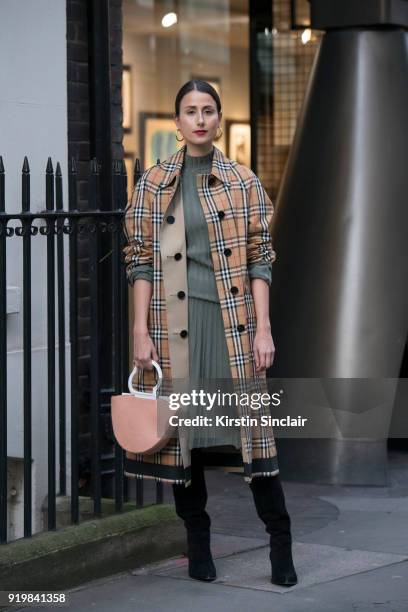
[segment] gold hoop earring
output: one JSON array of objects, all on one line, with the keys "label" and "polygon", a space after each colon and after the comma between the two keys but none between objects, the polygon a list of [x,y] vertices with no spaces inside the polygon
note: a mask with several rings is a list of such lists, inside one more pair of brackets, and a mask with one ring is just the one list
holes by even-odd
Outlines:
[{"label": "gold hoop earring", "polygon": [[[217,141],[222,137],[223,133],[222,129],[220,126],[219,128],[221,131],[221,133],[219,135],[217,134],[215,138],[216,142]],[[218,133],[218,129],[217,130]]]},{"label": "gold hoop earring", "polygon": [[177,134],[179,130],[180,132],[182,131],[178,129],[180,128],[177,128],[176,133],[176,140],[179,142],[183,141],[184,139],[183,135],[181,138],[178,138],[178,134]]}]

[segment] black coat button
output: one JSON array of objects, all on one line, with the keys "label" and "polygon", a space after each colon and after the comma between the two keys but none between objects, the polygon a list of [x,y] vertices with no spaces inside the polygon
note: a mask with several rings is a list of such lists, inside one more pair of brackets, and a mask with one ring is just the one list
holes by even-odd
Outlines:
[{"label": "black coat button", "polygon": [[245,325],[241,324],[239,324],[236,329],[237,329],[238,332],[242,332],[245,331]]},{"label": "black coat button", "polygon": [[218,211],[218,215],[219,219],[223,219],[225,216],[225,212],[221,210],[222,211]]},{"label": "black coat button", "polygon": [[184,299],[185,297],[185,292],[181,290],[181,291],[178,292],[177,295],[179,299]]},{"label": "black coat button", "polygon": [[166,217],[167,223],[172,224],[175,222],[175,217],[173,215],[169,215]]},{"label": "black coat button", "polygon": [[183,330],[180,332],[180,336],[183,338],[187,337],[188,333],[187,330]]},{"label": "black coat button", "polygon": [[236,295],[237,294],[239,290],[238,287],[234,286],[232,286],[230,290],[233,295]]},{"label": "black coat button", "polygon": [[182,258],[182,254],[180,253],[176,253],[174,257],[176,258],[174,259],[178,261]]},{"label": "black coat button", "polygon": [[227,257],[229,257],[232,253],[231,249],[230,248],[226,248],[224,251],[224,255]]}]

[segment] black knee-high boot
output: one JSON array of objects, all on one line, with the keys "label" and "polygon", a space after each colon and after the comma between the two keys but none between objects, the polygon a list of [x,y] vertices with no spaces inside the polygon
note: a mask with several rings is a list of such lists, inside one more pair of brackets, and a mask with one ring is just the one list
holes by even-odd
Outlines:
[{"label": "black knee-high boot", "polygon": [[267,532],[270,536],[270,559],[272,567],[271,582],[281,586],[294,586],[297,582],[297,575],[293,564],[292,553],[291,521],[286,508],[284,494],[279,475],[268,477],[254,477],[250,485],[258,515],[265,525]]},{"label": "black knee-high boot", "polygon": [[173,484],[173,490],[176,513],[184,522],[187,532],[189,567],[189,576],[199,580],[209,581],[216,580],[216,571],[210,549],[210,530],[211,520],[205,509],[207,501],[207,492],[203,467],[199,449],[192,449],[191,454],[192,481],[190,486],[186,487],[182,485]]}]

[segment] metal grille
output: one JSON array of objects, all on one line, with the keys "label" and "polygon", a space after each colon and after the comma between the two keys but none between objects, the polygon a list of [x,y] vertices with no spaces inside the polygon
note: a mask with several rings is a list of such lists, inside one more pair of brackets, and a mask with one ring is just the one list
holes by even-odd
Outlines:
[{"label": "metal grille", "polygon": [[272,198],[276,198],[282,176],[294,135],[312,65],[319,46],[322,33],[318,31],[312,31],[302,25],[308,22],[305,12],[309,8],[303,3],[296,3],[289,0],[274,0],[272,4],[271,23],[262,32],[258,32],[257,39],[258,51],[257,56],[262,86],[259,91],[260,100],[257,130],[257,172]]}]

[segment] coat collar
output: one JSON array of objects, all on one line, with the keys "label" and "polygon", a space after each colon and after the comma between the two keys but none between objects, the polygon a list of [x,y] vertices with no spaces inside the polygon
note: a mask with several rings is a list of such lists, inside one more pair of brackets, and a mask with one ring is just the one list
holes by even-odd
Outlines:
[{"label": "coat collar", "polygon": [[[165,171],[165,176],[158,186],[164,187],[172,183],[175,177],[181,174],[182,167],[184,162],[184,158],[187,147],[186,143],[175,153],[160,164],[160,167]],[[231,160],[226,157],[215,145],[214,150],[211,172],[210,174],[216,177],[227,186],[230,186],[230,182],[228,172],[231,167]]]}]

